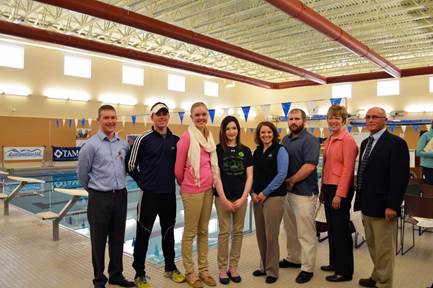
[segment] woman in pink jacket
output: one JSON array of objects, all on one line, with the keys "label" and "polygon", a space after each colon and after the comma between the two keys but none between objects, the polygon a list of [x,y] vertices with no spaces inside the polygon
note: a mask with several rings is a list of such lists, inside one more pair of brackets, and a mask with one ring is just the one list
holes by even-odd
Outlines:
[{"label": "woman in pink jacket", "polygon": [[320,268],[324,271],[334,272],[334,274],[326,277],[326,281],[336,282],[351,281],[354,269],[353,258],[353,248],[350,225],[350,209],[354,191],[354,171],[355,161],[358,151],[357,145],[349,132],[344,128],[348,114],[344,106],[334,105],[329,108],[327,115],[328,124],[331,134],[324,143],[324,158],[321,199],[324,199],[326,216],[328,227],[330,264]]},{"label": "woman in pink jacket", "polygon": [[[177,150],[175,168],[175,175],[181,191],[184,210],[184,231],[182,241],[182,258],[185,269],[186,279],[187,283],[192,287],[197,288],[203,287],[203,283],[209,286],[216,286],[215,280],[209,275],[208,268],[208,228],[213,202],[213,186],[221,185],[219,178],[219,169],[215,143],[212,135],[206,126],[209,115],[208,110],[205,104],[201,102],[197,102],[191,106],[191,115],[192,123],[181,137],[177,144]],[[193,239],[197,235],[198,264],[199,274],[195,274],[192,256],[192,251]]]}]

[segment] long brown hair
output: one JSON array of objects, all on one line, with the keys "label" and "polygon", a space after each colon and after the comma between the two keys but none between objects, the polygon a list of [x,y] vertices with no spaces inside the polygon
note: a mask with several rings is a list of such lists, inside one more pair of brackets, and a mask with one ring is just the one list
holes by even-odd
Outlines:
[{"label": "long brown hair", "polygon": [[219,140],[222,147],[227,147],[227,144],[228,140],[225,132],[227,127],[229,123],[234,122],[236,126],[238,131],[238,135],[236,137],[236,144],[239,145],[240,143],[240,125],[238,120],[236,117],[229,115],[224,118],[221,123],[219,136]]},{"label": "long brown hair", "polygon": [[263,145],[262,141],[260,139],[260,131],[263,126],[265,126],[271,129],[273,133],[273,143],[278,143],[279,141],[279,134],[277,129],[275,125],[272,123],[268,121],[263,121],[258,124],[258,125],[255,132],[255,143],[258,145]]}]

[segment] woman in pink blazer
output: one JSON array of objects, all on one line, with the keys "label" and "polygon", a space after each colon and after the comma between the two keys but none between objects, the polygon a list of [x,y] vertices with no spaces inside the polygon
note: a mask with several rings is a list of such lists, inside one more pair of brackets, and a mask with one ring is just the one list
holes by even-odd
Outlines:
[{"label": "woman in pink blazer", "polygon": [[334,272],[334,274],[326,277],[326,281],[336,282],[351,281],[354,269],[353,258],[353,246],[350,225],[350,211],[351,203],[354,191],[354,169],[356,157],[358,153],[358,148],[352,136],[345,128],[345,126],[348,114],[344,106],[334,105],[329,108],[327,115],[328,126],[331,133],[324,143],[322,183],[321,196],[325,204],[326,219],[328,224],[329,248],[329,265],[320,267],[324,271]]}]

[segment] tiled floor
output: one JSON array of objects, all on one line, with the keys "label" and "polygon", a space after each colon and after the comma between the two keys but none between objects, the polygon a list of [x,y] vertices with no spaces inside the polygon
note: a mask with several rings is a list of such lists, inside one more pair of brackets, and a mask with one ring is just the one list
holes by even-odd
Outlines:
[{"label": "tiled floor", "polygon": [[[0,288],[29,287],[36,288],[67,287],[82,288],[91,287],[92,271],[90,255],[90,244],[88,239],[73,232],[61,229],[61,240],[57,242],[51,241],[51,224],[43,223],[38,219],[12,206],[10,216],[6,217],[1,214],[0,219]],[[395,287],[400,288],[425,288],[433,282],[433,233],[426,233],[420,237],[416,237],[416,247],[404,256],[396,256]],[[355,270],[354,281],[347,283],[329,283],[324,280],[325,274],[316,267],[315,276],[311,282],[301,285],[294,283],[298,270],[281,270],[279,279],[276,283],[268,286],[277,288],[282,287],[358,287],[357,280],[361,277],[369,276],[372,265],[365,245],[355,251]],[[252,235],[245,237],[239,271],[243,277],[242,283],[225,286],[240,288],[265,287],[264,278],[254,278],[250,273],[257,268],[258,260],[258,254],[255,237]],[[151,279],[152,287],[169,288],[173,287],[186,288],[188,284],[176,284],[162,277],[162,268],[147,265],[147,272]],[[319,243],[317,266],[327,264],[327,241]],[[210,271],[216,278],[216,249],[211,249],[209,255]],[[134,277],[130,257],[124,256],[125,277],[130,278]],[[280,239],[281,247],[284,247],[284,236],[282,232]],[[178,262],[178,267],[182,269],[182,264]]]}]

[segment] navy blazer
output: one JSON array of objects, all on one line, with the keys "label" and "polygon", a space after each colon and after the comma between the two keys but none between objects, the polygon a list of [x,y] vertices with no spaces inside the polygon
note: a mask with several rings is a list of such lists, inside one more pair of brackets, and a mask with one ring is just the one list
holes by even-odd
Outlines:
[{"label": "navy blazer", "polygon": [[[396,211],[399,216],[401,213],[401,206],[409,179],[409,152],[407,144],[405,140],[386,131],[385,131],[378,140],[370,154],[363,176],[362,186],[361,190],[357,189],[354,207],[354,211],[361,210],[364,215],[374,217],[385,217],[385,209],[390,208]],[[361,163],[362,156],[367,145],[368,139],[365,139],[361,145],[361,151],[359,155],[359,163]],[[358,165],[358,175],[359,171],[360,164]]]}]

